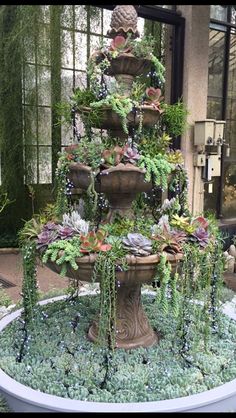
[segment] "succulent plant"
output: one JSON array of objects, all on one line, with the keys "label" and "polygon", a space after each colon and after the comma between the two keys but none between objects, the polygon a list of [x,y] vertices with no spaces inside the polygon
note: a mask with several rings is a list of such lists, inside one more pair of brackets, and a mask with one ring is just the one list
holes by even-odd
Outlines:
[{"label": "succulent plant", "polygon": [[148,87],[145,92],[146,93],[145,102],[143,103],[152,104],[155,108],[155,109],[159,110],[160,113],[162,113],[162,111],[160,107],[160,101],[162,100],[160,88]]},{"label": "succulent plant", "polygon": [[115,147],[111,149],[107,149],[103,151],[102,156],[103,161],[104,159],[104,163],[106,163],[110,165],[116,165],[120,163],[124,153],[124,149],[123,147],[115,146]]},{"label": "succulent plant", "polygon": [[76,211],[72,211],[71,213],[67,213],[63,215],[63,218],[62,223],[63,227],[68,227],[72,229],[75,233],[86,235],[88,233],[89,229],[89,222],[86,221],[81,218],[80,214]]},{"label": "succulent plant", "polygon": [[133,164],[140,159],[140,155],[136,147],[133,146],[133,147],[128,144],[126,144],[124,148],[124,158],[123,158],[125,162],[128,162]]},{"label": "succulent plant", "polygon": [[169,150],[168,155],[167,153],[167,158],[170,163],[177,164],[182,164],[184,161],[183,155],[181,151],[179,150]]},{"label": "succulent plant", "polygon": [[102,230],[98,230],[97,232],[93,231],[89,231],[87,235],[81,235],[80,240],[81,240],[81,244],[80,249],[81,253],[87,253],[103,251],[107,251],[111,249],[113,247],[109,244],[104,244],[103,242],[106,236],[106,231]]},{"label": "succulent plant", "polygon": [[209,224],[207,220],[204,217],[200,216],[199,216],[194,219],[193,218],[192,224],[195,225],[197,226],[195,227],[200,227],[206,230],[208,229]]},{"label": "succulent plant", "polygon": [[121,53],[126,53],[131,51],[131,47],[128,44],[128,38],[123,37],[125,36],[118,35],[112,40],[109,50],[110,48],[110,51]]},{"label": "succulent plant", "polygon": [[41,233],[37,235],[36,244],[38,249],[41,249],[48,246],[51,243],[57,240],[58,238],[58,233],[57,229],[43,229]]},{"label": "succulent plant", "polygon": [[69,226],[65,226],[59,225],[58,228],[58,237],[61,239],[66,239],[71,238],[74,234],[75,236],[75,231],[70,227]]},{"label": "succulent plant", "polygon": [[141,234],[137,233],[128,233],[127,236],[122,239],[123,244],[125,249],[126,249],[131,253],[137,256],[147,256],[151,254],[152,250],[152,241]]},{"label": "succulent plant", "polygon": [[158,224],[153,225],[151,228],[151,233],[153,237],[156,234],[162,232],[165,228],[168,231],[170,231],[169,216],[167,215],[162,215],[160,219],[159,220]]},{"label": "succulent plant", "polygon": [[191,240],[193,240],[197,242],[200,246],[204,248],[205,247],[208,245],[210,239],[208,231],[201,227],[198,227],[191,235]]},{"label": "succulent plant", "polygon": [[178,231],[171,228],[168,222],[168,217],[169,216],[165,215],[160,218],[159,223],[152,228],[152,239],[159,242],[159,246],[158,250],[167,252],[172,254],[181,253],[182,251],[182,244],[187,240],[187,234],[183,231]]},{"label": "succulent plant", "polygon": [[196,228],[195,227],[192,223],[191,225],[191,221],[189,217],[186,217],[180,216],[176,214],[175,216],[174,214],[170,222],[171,226],[173,226],[186,232],[190,234],[193,233]]}]

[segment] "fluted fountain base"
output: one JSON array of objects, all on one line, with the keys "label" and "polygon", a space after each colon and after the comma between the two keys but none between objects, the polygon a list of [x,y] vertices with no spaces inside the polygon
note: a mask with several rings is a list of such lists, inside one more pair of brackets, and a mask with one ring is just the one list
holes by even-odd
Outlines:
[{"label": "fluted fountain base", "polygon": [[[116,313],[115,336],[115,347],[118,348],[131,349],[139,347],[148,347],[157,343],[159,339],[157,334],[150,326],[147,318],[142,306],[141,297],[141,285],[128,285],[123,283],[116,286]],[[88,331],[88,337],[91,341],[96,342],[98,341],[98,324],[95,320]]]}]

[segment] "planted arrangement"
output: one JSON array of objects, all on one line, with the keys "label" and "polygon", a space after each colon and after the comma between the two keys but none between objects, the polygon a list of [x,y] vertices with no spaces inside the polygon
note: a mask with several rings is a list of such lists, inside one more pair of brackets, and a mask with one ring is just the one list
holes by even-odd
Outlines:
[{"label": "planted arrangement", "polygon": [[[183,371],[179,371],[185,383],[188,378],[187,367],[191,368],[191,379],[195,379],[196,373],[203,384],[196,387],[196,391],[211,387],[230,376],[228,370],[220,380],[206,381],[206,363],[200,364],[199,354],[208,349],[212,353],[223,333],[218,296],[222,282],[221,278],[224,265],[222,242],[216,223],[202,215],[194,216],[189,211],[187,198],[188,182],[181,151],[171,149],[171,139],[185,130],[187,112],[183,104],[167,105],[163,103],[161,88],[164,82],[163,66],[150,50],[152,42],[136,41],[136,23],[133,28],[119,22],[124,18],[119,6],[113,13],[110,45],[95,53],[91,58],[89,71],[91,88],[84,91],[78,89],[66,109],[81,116],[85,125],[85,135],[77,134],[79,142],[66,147],[59,155],[57,171],[57,197],[55,205],[27,222],[20,233],[24,264],[23,299],[23,325],[19,331],[21,343],[17,347],[18,352],[17,363],[24,363],[33,352],[27,338],[35,333],[35,327],[40,326],[42,317],[46,318],[50,329],[50,312],[68,311],[66,305],[70,306],[71,323],[62,346],[62,368],[69,375],[67,383],[46,385],[46,392],[71,398],[112,402],[142,401],[182,396],[192,392],[188,389],[178,388],[158,397],[154,383],[164,366],[158,356],[168,349],[175,358],[174,363],[180,360]],[[57,273],[71,278],[73,285],[68,300],[44,312],[37,305],[36,257]],[[87,297],[82,304],[78,295],[79,281],[99,283],[99,298]],[[134,392],[126,394],[122,390],[125,372],[118,364],[123,361],[128,365],[127,382],[134,382]],[[155,375],[146,367],[134,368],[138,355],[143,365],[155,363]],[[146,298],[143,307],[141,289],[145,284],[155,293]],[[90,378],[86,380],[78,364],[86,364]],[[85,324],[85,316],[90,321],[80,328],[79,335],[84,340],[76,341],[80,321]],[[147,86],[142,78],[137,82],[133,79],[149,73]],[[110,91],[104,77],[116,78],[115,84],[110,83]],[[69,365],[72,356],[76,358],[78,369]],[[80,352],[88,351],[88,362],[84,362]],[[98,366],[94,359],[99,351],[102,358]],[[18,368],[8,367],[2,364],[11,375]],[[166,189],[169,196],[163,202],[162,193]],[[25,383],[25,373],[20,374],[20,381]],[[30,380],[33,387],[42,390],[40,386]],[[105,119],[107,109],[114,111]],[[53,342],[54,354],[58,343]],[[171,367],[170,372],[172,377],[176,374]],[[94,370],[90,367],[89,362],[93,362]],[[148,393],[142,391],[143,384]]]}]

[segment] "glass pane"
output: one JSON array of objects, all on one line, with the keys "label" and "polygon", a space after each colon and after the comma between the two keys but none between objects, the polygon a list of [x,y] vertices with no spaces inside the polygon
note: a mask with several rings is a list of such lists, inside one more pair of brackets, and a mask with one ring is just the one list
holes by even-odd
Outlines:
[{"label": "glass pane", "polygon": [[42,145],[42,144],[47,145],[51,145],[51,109],[42,107],[43,108],[38,108],[38,143]]},{"label": "glass pane", "polygon": [[40,64],[49,65],[50,63],[50,27],[45,25],[40,27],[40,31],[39,36],[37,40],[38,44],[38,51],[37,49],[38,57],[38,61]]},{"label": "glass pane", "polygon": [[50,68],[42,66],[38,66],[38,104],[41,105],[50,106],[51,104],[51,73]]},{"label": "glass pane", "polygon": [[209,35],[209,52],[208,75],[208,111],[207,118],[221,119],[222,106],[223,88],[224,63],[225,43],[225,33],[214,30],[210,30]]},{"label": "glass pane", "polygon": [[210,10],[210,17],[213,19],[215,19],[223,21],[227,21],[227,6],[215,5],[211,5]]},{"label": "glass pane", "polygon": [[36,107],[24,106],[24,141],[25,145],[27,144],[36,145],[37,143],[37,135],[36,116]]},{"label": "glass pane", "polygon": [[89,10],[90,18],[90,31],[96,33],[101,34],[102,32],[102,9],[94,6],[90,6]]},{"label": "glass pane", "polygon": [[75,88],[80,87],[84,89],[87,87],[87,76],[86,72],[82,72],[76,71],[75,74]]},{"label": "glass pane", "polygon": [[45,23],[50,23],[50,6],[48,5],[41,5],[42,16],[44,24]]},{"label": "glass pane", "polygon": [[36,104],[36,75],[35,66],[33,65],[26,64],[24,68],[24,88],[23,86],[24,92],[24,103],[29,104]]},{"label": "glass pane", "polygon": [[110,26],[112,11],[104,9],[103,12],[103,35],[107,35],[107,31],[110,30]]},{"label": "glass pane", "polygon": [[207,105],[207,118],[212,119],[216,119],[221,120],[222,118],[222,106],[223,102],[222,99],[213,98],[208,96]]},{"label": "glass pane", "polygon": [[61,140],[62,146],[67,146],[73,143],[73,128],[63,125],[61,127]]},{"label": "glass pane", "polygon": [[33,35],[29,34],[28,36],[24,38],[24,56],[26,61],[33,63],[35,63],[35,40]]},{"label": "glass pane", "polygon": [[223,191],[223,215],[228,218],[236,216],[236,35],[232,33],[230,41],[229,67],[228,80],[228,93],[227,108],[226,131],[225,137],[226,141],[230,146],[230,152],[229,156],[224,156],[224,164],[223,168],[224,182],[225,185]]},{"label": "glass pane", "polygon": [[72,31],[68,31],[64,30],[63,29],[61,38],[62,48],[62,67],[71,68],[73,68],[73,33]]},{"label": "glass pane", "polygon": [[52,181],[52,175],[51,170],[52,172],[51,163],[52,158],[51,155],[51,147],[40,147],[39,150],[39,183],[51,183]]},{"label": "glass pane", "polygon": [[102,38],[101,36],[91,35],[90,40],[90,55],[97,49],[99,49],[102,45]]},{"label": "glass pane", "polygon": [[235,218],[236,212],[236,165],[235,161],[233,162],[225,162],[224,171],[224,179],[223,200],[223,216],[227,218],[231,218],[231,217]]},{"label": "glass pane", "polygon": [[86,70],[87,60],[87,35],[79,32],[76,32],[75,35],[75,68],[79,70]]},{"label": "glass pane", "polygon": [[73,93],[73,71],[71,70],[62,70],[61,73],[61,100],[64,101],[68,101],[72,95]]},{"label": "glass pane", "polygon": [[86,31],[87,29],[87,6],[85,5],[76,5],[74,6],[75,10],[75,29],[83,31]]},{"label": "glass pane", "polygon": [[72,29],[73,27],[73,6],[71,5],[63,5],[63,11],[61,17],[61,25],[68,28]]},{"label": "glass pane", "polygon": [[32,184],[37,183],[37,148],[32,146],[27,146],[25,149],[25,171],[26,175],[25,176],[25,180],[26,184]]},{"label": "glass pane", "polygon": [[231,23],[236,24],[236,8],[232,7],[231,22]]}]

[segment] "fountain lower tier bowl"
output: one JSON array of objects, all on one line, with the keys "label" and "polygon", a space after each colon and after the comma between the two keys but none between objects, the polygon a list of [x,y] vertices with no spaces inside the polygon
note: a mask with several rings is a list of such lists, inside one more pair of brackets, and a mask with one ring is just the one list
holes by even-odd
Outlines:
[{"label": "fountain lower tier bowl", "polygon": [[[137,257],[133,255],[127,255],[126,260],[128,267],[126,271],[121,271],[118,266],[115,279],[116,295],[116,319],[114,324],[115,332],[115,348],[131,349],[139,347],[147,347],[157,343],[159,339],[158,332],[151,327],[142,306],[141,295],[141,286],[146,283],[150,283],[154,280],[160,259],[160,255],[156,254],[144,257]],[[94,266],[98,254],[91,254],[80,258],[76,260],[79,269],[75,270],[68,263],[67,276],[75,280],[90,282],[92,281]],[[88,330],[88,338],[92,341],[97,342],[99,331],[98,326],[98,322],[96,319]],[[183,254],[167,254],[167,259],[171,264],[173,269],[176,265],[182,258]],[[61,267],[54,262],[49,261],[46,266],[57,273],[61,273]],[[96,277],[95,281],[100,282],[100,277]],[[98,313],[97,318],[100,318]]]}]

